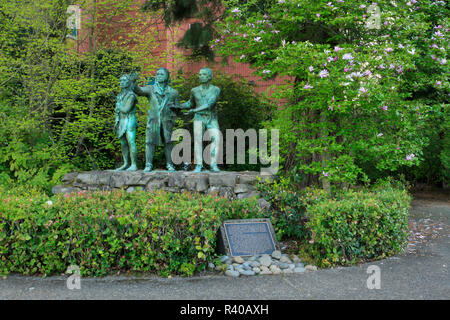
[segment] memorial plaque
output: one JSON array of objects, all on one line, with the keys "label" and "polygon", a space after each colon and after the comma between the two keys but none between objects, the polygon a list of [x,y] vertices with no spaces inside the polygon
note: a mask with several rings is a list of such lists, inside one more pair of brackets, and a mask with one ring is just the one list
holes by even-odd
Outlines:
[{"label": "memorial plaque", "polygon": [[220,252],[229,256],[249,256],[265,254],[270,254],[275,250],[279,250],[279,248],[270,219],[246,219],[242,220],[228,220],[224,222],[219,231],[218,247]]}]

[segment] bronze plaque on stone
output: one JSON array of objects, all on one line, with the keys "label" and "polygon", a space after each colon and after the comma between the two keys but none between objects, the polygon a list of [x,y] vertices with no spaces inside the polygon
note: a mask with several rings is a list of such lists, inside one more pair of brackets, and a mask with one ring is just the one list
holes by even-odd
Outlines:
[{"label": "bronze plaque on stone", "polygon": [[218,247],[220,252],[229,256],[249,256],[265,254],[270,254],[275,250],[279,250],[279,246],[276,239],[273,227],[269,219],[244,219],[242,220],[228,220],[224,222],[220,228],[219,232]]}]

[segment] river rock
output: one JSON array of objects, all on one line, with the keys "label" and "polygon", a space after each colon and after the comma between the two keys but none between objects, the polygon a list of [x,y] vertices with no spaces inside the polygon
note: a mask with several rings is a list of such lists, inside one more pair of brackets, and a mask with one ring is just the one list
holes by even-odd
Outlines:
[{"label": "river rock", "polygon": [[261,266],[260,268],[261,272],[264,271],[270,271],[268,267],[264,266]]},{"label": "river rock", "polygon": [[311,265],[306,265],[305,268],[306,270],[311,271],[317,271],[317,266]]},{"label": "river rock", "polygon": [[289,264],[285,263],[281,263],[283,262],[279,263],[279,268],[282,269],[289,269]]},{"label": "river rock", "polygon": [[225,273],[226,276],[235,277],[239,277],[240,275],[241,274],[237,271],[227,270]]},{"label": "river rock", "polygon": [[243,258],[239,256],[236,256],[232,258],[232,261],[235,263],[241,264],[245,262]]},{"label": "river rock", "polygon": [[273,274],[272,271],[268,270],[263,270],[265,271],[262,271],[258,274],[263,275],[272,275]]},{"label": "river rock", "polygon": [[275,250],[274,252],[273,250],[272,256],[274,259],[278,259],[278,261],[281,257],[281,251],[277,250]]},{"label": "river rock", "polygon": [[276,266],[272,265],[270,267],[270,272],[271,270],[273,274],[281,274],[282,270],[281,272],[281,269]]},{"label": "river rock", "polygon": [[255,274],[256,273],[252,270],[245,270],[238,272],[242,275],[249,276],[254,276]]},{"label": "river rock", "polygon": [[266,254],[264,255],[262,255],[259,259],[259,263],[260,261],[261,265],[268,267],[272,264],[272,260],[270,256]]}]

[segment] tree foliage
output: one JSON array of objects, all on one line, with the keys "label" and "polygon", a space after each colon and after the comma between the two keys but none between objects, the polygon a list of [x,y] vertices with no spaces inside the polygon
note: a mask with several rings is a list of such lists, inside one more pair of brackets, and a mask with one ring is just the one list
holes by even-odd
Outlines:
[{"label": "tree foliage", "polygon": [[[221,55],[232,55],[237,62],[249,62],[266,80],[278,75],[289,77],[290,81],[277,88],[277,96],[286,100],[286,105],[276,111],[276,116],[269,126],[280,129],[282,160],[285,171],[305,176],[304,183],[322,182],[323,187],[352,184],[390,174],[415,166],[424,161],[424,150],[430,143],[433,134],[440,132],[444,112],[448,107],[448,66],[446,58],[448,45],[448,9],[442,1],[377,1],[380,14],[379,26],[366,1],[317,1],[281,0],[273,1],[273,6],[261,7],[254,1],[242,2],[232,0],[224,1],[227,11],[223,20],[217,24],[221,36],[213,41]],[[440,178],[445,169],[440,165]]]},{"label": "tree foliage", "polygon": [[[66,28],[67,8],[73,1],[57,0],[38,0],[33,2],[23,1],[1,1],[0,6],[0,115],[3,124],[0,130],[0,179],[5,182],[12,178],[18,181],[49,187],[60,179],[62,174],[76,167],[83,170],[112,168],[115,164],[116,156],[120,154],[113,130],[115,97],[119,90],[118,81],[121,74],[135,70],[140,70],[147,75],[163,58],[154,60],[149,49],[156,45],[151,33],[144,31],[153,23],[148,15],[139,12],[136,1],[120,1],[102,0],[83,3],[83,23],[77,43],[66,37],[70,30]],[[86,45],[87,50],[78,50],[81,45]],[[140,104],[141,109],[145,109],[145,104]]]}]

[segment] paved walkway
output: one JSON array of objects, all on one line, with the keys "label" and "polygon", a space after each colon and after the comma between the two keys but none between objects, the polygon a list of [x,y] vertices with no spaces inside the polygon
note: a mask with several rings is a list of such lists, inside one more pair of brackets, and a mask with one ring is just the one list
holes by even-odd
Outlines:
[{"label": "paved walkway", "polygon": [[[297,274],[231,278],[220,275],[207,275],[189,278],[178,277],[167,279],[152,276],[140,278],[121,276],[81,279],[81,290],[68,290],[66,284],[66,277],[58,276],[45,278],[11,275],[0,281],[0,299],[146,299],[233,300],[238,299],[250,300],[353,299],[450,299],[450,277],[449,273],[450,257],[450,199],[441,196],[437,199],[427,193],[416,197],[412,204],[410,223],[411,233],[408,249],[403,254],[380,261],[352,267],[344,267]],[[366,269],[371,265],[379,266],[381,274],[381,289],[367,289],[367,280],[369,276]]]}]

